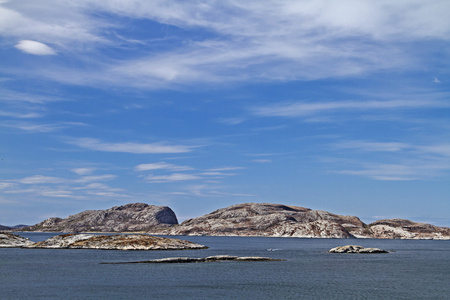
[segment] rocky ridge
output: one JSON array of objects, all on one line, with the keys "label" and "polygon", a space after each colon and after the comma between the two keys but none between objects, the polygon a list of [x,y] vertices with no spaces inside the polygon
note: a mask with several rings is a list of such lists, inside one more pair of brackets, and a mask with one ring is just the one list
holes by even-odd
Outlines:
[{"label": "rocky ridge", "polygon": [[132,203],[103,210],[88,210],[68,217],[63,219],[56,217],[47,219],[42,222],[35,225],[21,228],[17,230],[24,231],[62,232],[145,232],[158,227],[168,227],[179,223],[174,212],[168,206],[157,206],[140,203]]}]

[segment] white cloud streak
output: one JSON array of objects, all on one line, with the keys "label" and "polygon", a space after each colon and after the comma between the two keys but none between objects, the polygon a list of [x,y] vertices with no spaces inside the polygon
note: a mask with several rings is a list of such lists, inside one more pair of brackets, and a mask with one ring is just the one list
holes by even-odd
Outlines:
[{"label": "white cloud streak", "polygon": [[130,142],[120,143],[113,143],[103,142],[99,140],[91,138],[79,138],[69,142],[69,143],[85,149],[100,151],[111,152],[119,152],[139,154],[153,154],[176,153],[184,153],[192,151],[195,146],[173,145],[169,145],[165,143],[134,143]]},{"label": "white cloud streak", "polygon": [[33,176],[28,177],[18,180],[19,183],[26,184],[48,184],[61,183],[67,180],[57,177],[46,176],[42,175],[35,175]]},{"label": "white cloud streak", "polygon": [[92,173],[97,169],[93,168],[76,168],[71,170],[72,172],[78,175],[87,175]]},{"label": "white cloud streak", "polygon": [[192,170],[194,169],[188,166],[180,166],[164,162],[158,162],[156,163],[142,164],[138,165],[135,167],[135,171],[148,171],[159,170],[180,171]]},{"label": "white cloud streak", "polygon": [[150,175],[146,176],[145,179],[150,182],[160,183],[167,182],[176,182],[181,181],[196,180],[201,179],[201,177],[196,175],[190,174],[176,173],[172,173],[174,174],[166,175],[159,175],[161,176]]},{"label": "white cloud streak", "polygon": [[[335,173],[368,177],[377,180],[427,180],[442,175],[442,173],[450,171],[450,144],[420,145],[396,142],[347,141],[335,144],[336,148],[348,151],[347,155],[351,155],[353,158],[346,161],[346,166],[341,170],[335,172]],[[375,158],[372,154],[378,152],[385,155]],[[389,162],[390,161],[395,161],[395,163]]]},{"label": "white cloud streak", "polygon": [[424,100],[402,100],[380,101],[362,101],[346,101],[324,102],[309,103],[307,102],[295,102],[258,107],[251,109],[252,113],[259,116],[290,117],[299,117],[323,113],[341,111],[364,111],[406,109],[429,108],[446,108],[450,107],[450,104],[443,102]]}]

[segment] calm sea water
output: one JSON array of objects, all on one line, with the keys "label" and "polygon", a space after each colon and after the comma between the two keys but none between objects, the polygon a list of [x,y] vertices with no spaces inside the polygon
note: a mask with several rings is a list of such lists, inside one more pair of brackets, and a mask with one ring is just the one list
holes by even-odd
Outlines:
[{"label": "calm sea water", "polygon": [[[450,241],[313,239],[240,237],[177,237],[210,246],[208,250],[164,251],[124,251],[44,249],[0,249],[0,299],[450,299]],[[287,260],[271,262],[224,262],[189,264],[99,264],[105,262],[139,261],[173,256],[204,257],[218,254],[245,256],[266,256]],[[355,244],[367,247],[376,247],[396,251],[388,254],[355,255],[326,253],[330,248],[347,244]],[[34,241],[44,240],[54,234],[29,233],[24,235]],[[271,248],[280,250],[266,251]]]}]

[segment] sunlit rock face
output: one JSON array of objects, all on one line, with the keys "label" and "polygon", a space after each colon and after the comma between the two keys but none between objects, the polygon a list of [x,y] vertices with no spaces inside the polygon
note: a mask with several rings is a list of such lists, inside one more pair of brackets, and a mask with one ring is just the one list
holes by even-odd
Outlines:
[{"label": "sunlit rock face", "polygon": [[38,224],[20,229],[22,231],[68,232],[135,232],[148,231],[152,230],[156,227],[168,227],[179,223],[174,212],[168,206],[157,206],[140,203],[132,203],[122,206],[118,206],[104,210],[88,210],[68,217],[64,219],[58,218],[50,218]]},{"label": "sunlit rock face", "polygon": [[16,234],[3,232],[0,232],[0,248],[11,248],[27,246],[33,243],[29,240]]}]

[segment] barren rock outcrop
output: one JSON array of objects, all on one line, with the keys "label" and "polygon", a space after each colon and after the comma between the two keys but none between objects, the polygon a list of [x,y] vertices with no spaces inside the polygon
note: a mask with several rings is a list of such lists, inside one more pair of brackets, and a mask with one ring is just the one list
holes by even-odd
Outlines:
[{"label": "barren rock outcrop", "polygon": [[65,232],[135,232],[148,231],[152,230],[156,227],[168,227],[179,223],[174,212],[168,206],[157,206],[140,203],[126,204],[128,205],[118,206],[104,210],[88,210],[68,217],[64,219],[54,217],[32,226],[21,228],[18,230],[23,231]]},{"label": "barren rock outcrop", "polygon": [[389,219],[385,220],[381,220],[374,222],[369,225],[370,231],[370,236],[374,238],[393,239],[433,239],[437,240],[441,239],[446,240],[450,239],[450,228],[446,227],[440,227],[429,224],[413,222],[409,220],[401,219]]},{"label": "barren rock outcrop", "polygon": [[384,253],[390,253],[387,251],[382,249],[376,248],[365,248],[361,246],[353,245],[347,245],[345,246],[341,246],[333,248],[328,251],[331,253],[358,253],[365,254]]},{"label": "barren rock outcrop", "polygon": [[224,255],[218,255],[214,256],[210,256],[205,258],[177,257],[171,257],[167,258],[157,259],[146,261],[125,262],[105,263],[102,264],[124,264],[147,263],[154,264],[167,263],[195,263],[208,262],[231,261],[247,261],[251,262],[258,261],[284,261],[284,259],[275,259],[267,257],[261,257],[255,256],[247,257],[243,257]]},{"label": "barren rock outcrop", "polygon": [[324,211],[295,206],[263,203],[243,203],[223,208],[206,215],[185,221],[179,225],[156,232],[160,234],[177,235],[239,236],[262,236],[285,237],[320,238],[374,238],[391,239],[395,238],[410,239],[450,239],[450,229],[446,227],[441,227],[399,219],[385,220],[378,221],[368,225],[355,216],[343,216]]},{"label": "barren rock outcrop", "polygon": [[206,246],[183,240],[158,237],[147,235],[104,235],[82,234],[66,234],[53,237],[44,241],[35,243],[25,246],[26,248],[67,249],[89,249],[112,250],[177,250],[200,249],[208,248]]},{"label": "barren rock outcrop", "polygon": [[225,236],[265,236],[288,237],[329,238],[346,238],[353,237],[364,234],[365,230],[365,225],[359,218],[352,216],[343,216],[330,213],[325,211],[313,210],[307,208],[277,204],[260,203],[244,203],[217,210],[209,214],[196,218],[187,220],[179,225],[164,231],[165,234],[178,235],[202,235]]},{"label": "barren rock outcrop", "polygon": [[10,248],[21,247],[29,245],[33,243],[29,240],[23,237],[16,234],[4,232],[0,232],[0,248]]}]

